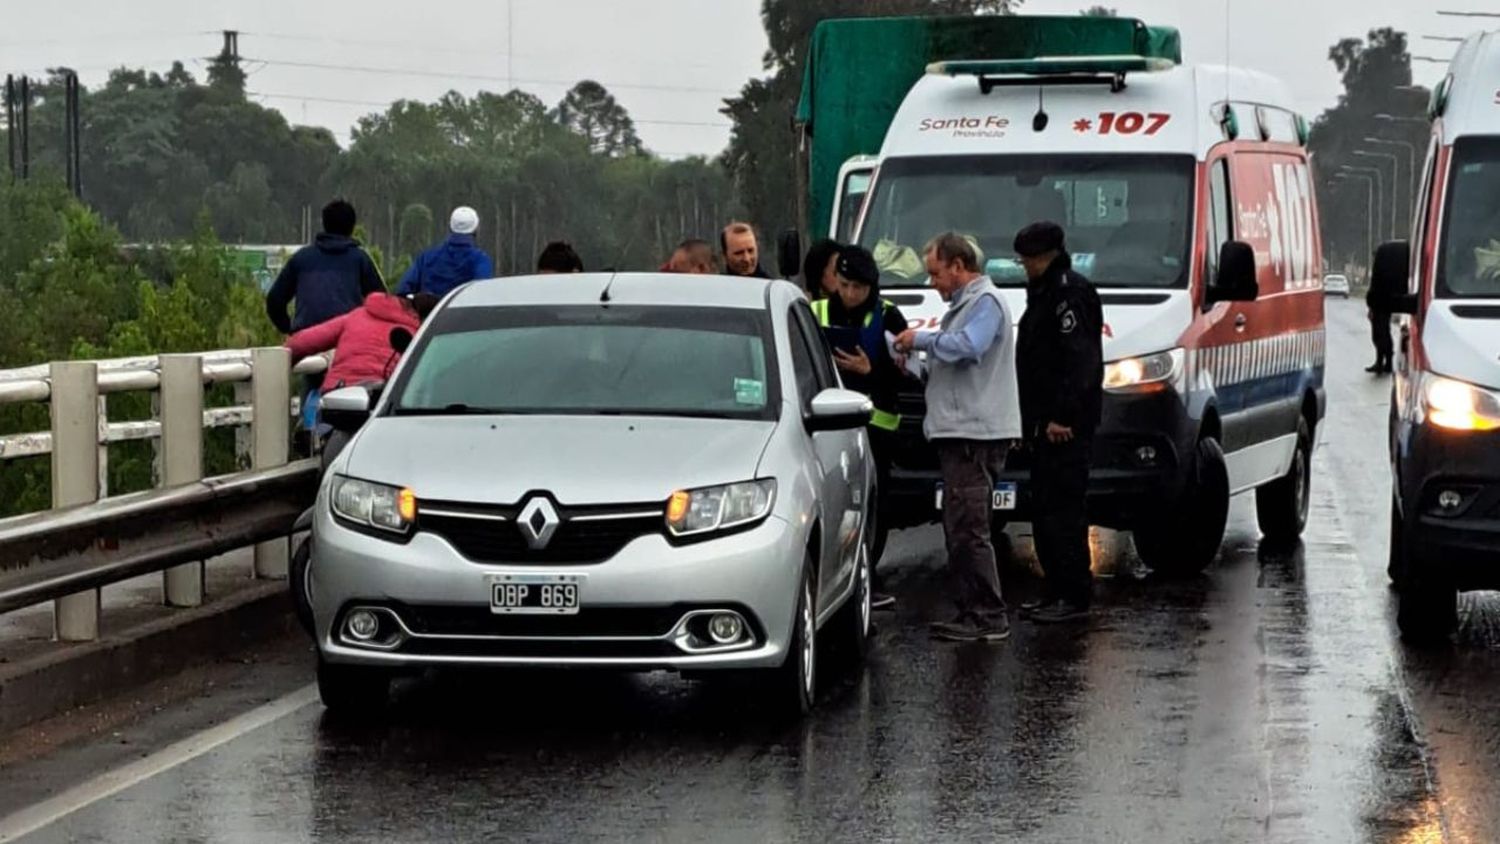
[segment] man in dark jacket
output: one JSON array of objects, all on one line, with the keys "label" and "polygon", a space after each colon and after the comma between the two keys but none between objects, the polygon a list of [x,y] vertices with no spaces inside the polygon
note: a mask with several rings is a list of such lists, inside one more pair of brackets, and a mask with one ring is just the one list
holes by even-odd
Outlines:
[{"label": "man in dark jacket", "polygon": [[479,215],[471,207],[459,206],[450,215],[450,234],[444,243],[430,249],[418,256],[399,282],[396,293],[403,296],[419,293],[428,293],[441,298],[456,287],[474,280],[494,278],[493,260],[476,244],[475,235],[479,226]]},{"label": "man in dark jacket", "polygon": [[1016,363],[1024,434],[1032,449],[1033,530],[1037,555],[1047,581],[1044,600],[1023,608],[1036,623],[1060,623],[1088,617],[1092,589],[1086,498],[1093,438],[1100,420],[1103,390],[1102,307],[1092,283],[1073,270],[1063,231],[1056,223],[1040,222],[1022,229],[1013,245],[1028,275],[1027,308],[1020,322]]},{"label": "man in dark jacket", "polygon": [[1375,363],[1366,369],[1367,372],[1378,375],[1388,374],[1392,372],[1394,345],[1391,333],[1391,313],[1387,310],[1388,306],[1383,297],[1378,295],[1375,286],[1371,285],[1366,297],[1368,318],[1371,324],[1372,338],[1376,353]]},{"label": "man in dark jacket", "polygon": [[[367,294],[386,291],[383,280],[370,257],[352,237],[357,219],[355,209],[346,201],[337,198],[322,209],[323,232],[318,235],[313,244],[300,249],[287,261],[266,296],[267,316],[282,334],[288,335],[343,315],[361,307]],[[288,316],[288,307],[295,300],[295,316]]]},{"label": "man in dark jacket", "polygon": [[[879,270],[871,253],[858,246],[843,247],[837,255],[837,293],[810,304],[830,343],[844,386],[871,397],[875,409],[867,433],[877,469],[876,531],[871,548],[871,569],[878,567],[886,543],[890,514],[888,504],[889,475],[895,434],[899,426],[898,395],[907,378],[891,354],[887,338],[901,335],[910,327],[897,307],[880,297]],[[879,609],[893,608],[896,600],[880,588],[878,576],[872,586],[872,608]]]},{"label": "man in dark jacket", "polygon": [[720,244],[723,255],[725,274],[732,276],[769,279],[770,275],[761,267],[758,242],[755,231],[749,224],[741,222],[732,222],[721,231]]}]

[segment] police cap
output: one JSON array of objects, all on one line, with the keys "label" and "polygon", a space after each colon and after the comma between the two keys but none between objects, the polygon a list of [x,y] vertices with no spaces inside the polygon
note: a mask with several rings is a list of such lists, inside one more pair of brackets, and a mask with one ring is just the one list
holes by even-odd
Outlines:
[{"label": "police cap", "polygon": [[1061,252],[1065,251],[1065,232],[1058,224],[1048,221],[1043,221],[1026,226],[1016,236],[1014,243],[1014,251],[1019,255],[1027,258],[1036,257],[1054,251]]},{"label": "police cap", "polygon": [[847,280],[866,285],[874,285],[879,279],[879,269],[873,256],[868,250],[858,246],[848,246],[841,250],[837,268],[838,274]]}]

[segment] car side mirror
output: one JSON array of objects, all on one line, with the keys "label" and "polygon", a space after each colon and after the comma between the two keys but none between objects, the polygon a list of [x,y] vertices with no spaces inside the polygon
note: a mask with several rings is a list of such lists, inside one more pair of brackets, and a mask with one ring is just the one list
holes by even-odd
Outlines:
[{"label": "car side mirror", "polygon": [[1402,240],[1380,244],[1374,255],[1372,265],[1370,304],[1375,310],[1388,313],[1415,314],[1418,309],[1418,296],[1409,292],[1410,245]]},{"label": "car side mirror", "polygon": [[859,392],[837,388],[831,388],[821,392],[813,398],[810,409],[806,417],[806,426],[809,432],[855,430],[869,424],[874,408],[870,398]]},{"label": "car side mirror", "polygon": [[778,241],[778,267],[780,276],[785,279],[795,278],[801,272],[802,253],[799,232],[795,229],[788,229],[782,233]]},{"label": "car side mirror", "polygon": [[369,418],[373,404],[371,393],[365,386],[354,386],[337,389],[322,396],[320,410],[323,421],[337,430],[349,433],[359,430]]},{"label": "car side mirror", "polygon": [[1258,297],[1258,272],[1253,248],[1249,244],[1239,241],[1228,241],[1221,247],[1216,275],[1206,291],[1205,305],[1220,302],[1254,302]]},{"label": "car side mirror", "polygon": [[398,326],[391,329],[388,337],[390,346],[398,353],[404,354],[409,348],[413,339],[413,335],[410,330],[403,327]]}]

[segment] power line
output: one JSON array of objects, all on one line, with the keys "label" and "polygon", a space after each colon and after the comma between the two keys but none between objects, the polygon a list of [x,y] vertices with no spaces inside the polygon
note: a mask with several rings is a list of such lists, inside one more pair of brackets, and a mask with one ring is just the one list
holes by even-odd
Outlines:
[{"label": "power line", "polygon": [[[283,33],[275,33],[241,30],[240,34],[265,39],[359,47],[393,48],[408,52],[416,52],[440,54],[451,56],[463,50],[482,51],[490,58],[529,58],[555,60],[556,54],[495,51],[491,43],[473,42],[458,42],[442,45],[427,45],[391,40],[376,40]],[[720,65],[673,60],[645,62],[632,58],[632,64],[648,63],[675,69],[687,67],[707,69],[717,69]],[[218,34],[207,31],[201,34]]]},{"label": "power line", "polygon": [[[504,77],[492,75],[367,66],[327,64],[323,63],[243,57],[244,61],[257,61],[268,65],[299,68],[398,76],[432,78],[453,80],[457,79],[518,84],[573,86],[581,80],[516,78],[508,80]],[[596,80],[607,87],[617,89],[630,89],[713,94],[721,96],[735,96],[739,91],[689,86],[607,82]]]},{"label": "power line", "polygon": [[[398,101],[384,101],[352,99],[283,93],[247,91],[247,96],[273,99],[389,108]],[[692,127],[731,128],[732,124],[725,122],[713,122],[645,119],[632,116],[631,121],[637,124]]]}]

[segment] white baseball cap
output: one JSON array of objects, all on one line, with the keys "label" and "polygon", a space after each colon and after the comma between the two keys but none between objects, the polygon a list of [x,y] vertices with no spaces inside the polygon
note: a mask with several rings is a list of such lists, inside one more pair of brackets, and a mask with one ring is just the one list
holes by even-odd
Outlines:
[{"label": "white baseball cap", "polygon": [[450,228],[452,232],[459,234],[473,234],[479,226],[479,216],[475,210],[467,206],[460,206],[453,210],[450,219]]}]

